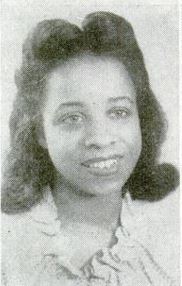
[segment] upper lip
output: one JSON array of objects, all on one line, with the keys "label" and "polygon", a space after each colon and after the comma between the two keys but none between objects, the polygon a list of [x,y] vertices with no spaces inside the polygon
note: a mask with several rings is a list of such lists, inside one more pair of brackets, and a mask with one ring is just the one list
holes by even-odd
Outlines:
[{"label": "upper lip", "polygon": [[95,157],[87,160],[83,162],[82,161],[82,165],[88,166],[88,165],[101,162],[109,160],[114,160],[119,159],[123,157],[122,155],[111,155],[111,156]]}]

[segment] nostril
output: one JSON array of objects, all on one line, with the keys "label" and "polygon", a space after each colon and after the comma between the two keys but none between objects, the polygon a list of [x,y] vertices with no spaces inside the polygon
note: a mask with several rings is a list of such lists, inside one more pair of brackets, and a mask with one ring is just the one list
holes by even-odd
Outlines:
[{"label": "nostril", "polygon": [[116,142],[116,140],[112,140],[111,143],[111,145],[114,145]]},{"label": "nostril", "polygon": [[99,121],[95,121],[95,122],[89,125],[84,135],[84,137],[82,143],[86,146],[84,147],[98,149],[105,147],[113,146],[116,142],[117,136],[111,128],[108,127],[111,127],[104,123],[101,124]]},{"label": "nostril", "polygon": [[88,147],[96,149],[100,149],[100,144],[96,143],[97,142],[94,143],[92,139],[86,139],[85,141],[84,139],[84,144],[87,148]]},{"label": "nostril", "polygon": [[116,140],[111,139],[107,137],[99,136],[99,138],[95,138],[95,137],[93,138],[85,139],[84,142],[85,147],[89,148],[100,149],[104,147],[111,146],[109,145],[114,145],[116,142]]},{"label": "nostril", "polygon": [[89,143],[84,145],[87,146],[85,147],[92,149],[90,148],[97,150],[99,150],[103,147],[101,146],[100,145],[91,143],[92,144]]}]

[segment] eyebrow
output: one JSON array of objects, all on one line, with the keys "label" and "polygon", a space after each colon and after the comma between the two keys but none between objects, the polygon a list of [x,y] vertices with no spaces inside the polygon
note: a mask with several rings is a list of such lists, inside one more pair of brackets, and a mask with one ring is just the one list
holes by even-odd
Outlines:
[{"label": "eyebrow", "polygon": [[128,101],[132,104],[134,104],[134,100],[133,100],[128,96],[122,96],[118,97],[113,97],[109,98],[109,101],[114,103],[119,101],[123,101],[127,100]]},{"label": "eyebrow", "polygon": [[85,105],[81,102],[75,101],[71,101],[73,102],[66,102],[61,104],[60,107],[66,107],[69,106],[67,107],[72,106],[81,106],[81,107]]},{"label": "eyebrow", "polygon": [[84,107],[84,104],[82,102],[74,101],[69,101],[71,102],[67,102],[60,104],[56,111],[58,111],[63,108],[66,107]]},{"label": "eyebrow", "polygon": [[[57,111],[65,107],[82,107],[82,109],[85,105],[81,102],[75,101],[69,101],[71,102],[67,102],[60,104],[57,110]],[[115,103],[115,102],[127,100],[131,103],[134,104],[134,102],[130,97],[126,96],[122,96],[118,97],[113,97],[109,98],[109,102]]]}]

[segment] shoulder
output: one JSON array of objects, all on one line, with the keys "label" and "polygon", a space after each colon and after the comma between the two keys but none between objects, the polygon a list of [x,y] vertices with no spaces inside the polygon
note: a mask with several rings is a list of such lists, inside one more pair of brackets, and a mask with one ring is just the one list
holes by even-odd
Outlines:
[{"label": "shoulder", "polygon": [[163,199],[157,202],[135,201],[132,202],[132,214],[133,220],[128,219],[128,224],[134,236],[138,239],[147,247],[154,257],[167,273],[174,277],[179,277],[180,273],[179,264],[180,234],[180,227],[179,204],[179,190],[177,190],[172,193]]},{"label": "shoulder", "polygon": [[28,254],[32,253],[33,248],[35,248],[31,246],[34,246],[36,241],[39,237],[40,236],[38,232],[35,224],[31,218],[31,213],[30,212],[16,215],[12,215],[2,214],[2,257],[3,263],[9,263],[15,261],[13,262],[18,264],[19,263],[21,258],[22,258]]},{"label": "shoulder", "polygon": [[51,195],[46,191],[44,198],[38,205],[33,207],[30,211],[18,214],[14,214],[10,215],[8,214],[2,213],[1,217],[2,225],[2,237],[4,242],[7,242],[9,239],[13,241],[33,239],[38,233],[42,233],[47,226],[53,225],[57,218],[57,211]]},{"label": "shoulder", "polygon": [[18,242],[19,241],[23,239],[23,236],[26,236],[26,232],[28,231],[28,222],[30,222],[29,218],[29,214],[25,214],[11,215],[3,214],[1,215],[2,227],[2,231],[1,229],[2,235],[2,244],[3,248],[6,247],[15,249],[14,247]]},{"label": "shoulder", "polygon": [[53,219],[53,214],[49,212],[49,208],[45,202],[41,202],[43,203],[38,205],[28,212],[16,215],[12,215],[2,214],[2,272],[8,282],[7,281],[7,285],[12,285],[16,279],[18,285],[26,285],[25,281],[32,281],[33,281],[40,271],[42,258],[46,252],[49,241],[52,234],[51,231],[56,230],[52,223]]},{"label": "shoulder", "polygon": [[[34,207],[29,211],[24,213],[13,215],[2,214],[2,244],[3,248],[12,249],[13,253],[20,251],[28,252],[30,247],[33,254],[34,249],[38,248],[42,249],[49,238],[53,235],[59,230],[60,226],[57,219],[57,210],[52,198],[51,194],[47,192],[44,198],[38,205]],[[8,255],[9,251],[5,254]]]},{"label": "shoulder", "polygon": [[135,218],[138,222],[139,223],[141,219],[146,225],[147,229],[149,230],[156,226],[156,227],[161,230],[159,231],[166,234],[175,233],[175,236],[179,235],[179,200],[180,202],[179,195],[179,190],[176,190],[176,191],[170,194],[166,197],[159,201],[153,202],[133,201],[132,209],[134,213]]},{"label": "shoulder", "polygon": [[2,275],[5,279],[5,285],[13,285],[13,281],[17,281],[18,285],[23,285],[22,278],[18,269],[22,268],[23,263],[26,264],[27,253],[30,252],[30,235],[31,231],[29,231],[28,225],[30,225],[28,217],[29,217],[29,214],[12,215],[2,214],[2,236],[1,234],[2,240],[1,246],[2,252]]},{"label": "shoulder", "polygon": [[149,201],[135,200],[131,201],[133,202],[133,206],[135,209],[140,208],[141,208],[146,211],[147,209],[150,211],[157,209],[162,207],[163,213],[165,216],[165,211],[164,206],[166,206],[172,210],[174,211],[178,211],[179,209],[179,198],[180,194],[179,193],[179,189],[176,190],[168,194],[167,196],[160,200],[151,202]]},{"label": "shoulder", "polygon": [[11,244],[16,243],[18,243],[18,240],[22,242],[26,237],[27,241],[29,237],[33,236],[34,233],[36,229],[34,224],[31,218],[31,211],[26,213],[12,215],[6,214],[3,213],[1,217],[2,225],[2,235],[3,245],[7,245],[10,241]]}]

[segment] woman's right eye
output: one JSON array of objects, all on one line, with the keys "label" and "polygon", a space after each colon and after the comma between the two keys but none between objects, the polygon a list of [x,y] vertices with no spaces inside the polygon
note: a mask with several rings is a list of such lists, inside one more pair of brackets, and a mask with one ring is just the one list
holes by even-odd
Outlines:
[{"label": "woman's right eye", "polygon": [[67,114],[59,117],[54,120],[54,122],[56,125],[61,124],[70,125],[74,125],[72,126],[82,124],[84,120],[84,115],[79,113],[74,113],[72,114]]},{"label": "woman's right eye", "polygon": [[66,117],[62,119],[63,124],[64,123],[73,124],[81,123],[83,120],[83,116],[75,114],[74,116],[74,114],[72,115],[66,116]]}]

